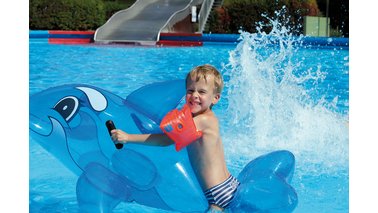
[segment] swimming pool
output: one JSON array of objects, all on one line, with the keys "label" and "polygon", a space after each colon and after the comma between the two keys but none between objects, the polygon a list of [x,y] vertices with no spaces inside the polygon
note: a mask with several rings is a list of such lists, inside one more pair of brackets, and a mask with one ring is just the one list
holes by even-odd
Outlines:
[{"label": "swimming pool", "polygon": [[[186,73],[196,65],[208,63],[212,64],[222,72],[225,80],[225,89],[220,102],[214,109],[222,124],[221,131],[224,143],[227,163],[232,174],[238,174],[247,162],[264,153],[280,149],[287,149],[294,153],[297,163],[292,185],[297,190],[299,202],[295,212],[301,213],[322,212],[349,212],[349,152],[348,148],[349,76],[349,50],[345,47],[324,48],[293,45],[292,40],[278,38],[278,42],[263,36],[258,38],[245,32],[239,45],[205,45],[201,47],[162,47],[74,45],[53,45],[30,42],[30,54],[29,93],[33,94],[47,88],[64,84],[83,83],[97,86],[124,97],[141,86],[158,81],[184,78]],[[77,177],[30,138],[29,193],[30,212],[77,212],[77,205],[75,191]],[[120,204],[114,212],[165,212],[133,204]]]}]

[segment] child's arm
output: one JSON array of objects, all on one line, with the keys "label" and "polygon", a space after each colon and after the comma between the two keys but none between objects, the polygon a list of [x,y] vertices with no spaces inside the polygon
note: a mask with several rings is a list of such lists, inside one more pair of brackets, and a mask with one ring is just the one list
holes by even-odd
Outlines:
[{"label": "child's arm", "polygon": [[118,129],[115,129],[111,131],[112,135],[112,139],[114,142],[123,143],[130,143],[128,142],[147,145],[158,146],[166,146],[170,145],[174,143],[167,135],[163,134],[129,134],[123,131]]}]

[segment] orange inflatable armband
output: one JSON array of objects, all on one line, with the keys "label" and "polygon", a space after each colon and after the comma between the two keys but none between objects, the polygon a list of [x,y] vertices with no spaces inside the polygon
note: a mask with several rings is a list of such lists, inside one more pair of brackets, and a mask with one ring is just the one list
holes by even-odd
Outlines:
[{"label": "orange inflatable armband", "polygon": [[167,113],[160,124],[160,127],[165,134],[171,139],[175,142],[176,151],[180,151],[180,150],[198,139],[202,136],[202,132],[197,130],[194,122],[192,116],[189,106],[186,103],[183,108],[180,110],[175,109]]}]

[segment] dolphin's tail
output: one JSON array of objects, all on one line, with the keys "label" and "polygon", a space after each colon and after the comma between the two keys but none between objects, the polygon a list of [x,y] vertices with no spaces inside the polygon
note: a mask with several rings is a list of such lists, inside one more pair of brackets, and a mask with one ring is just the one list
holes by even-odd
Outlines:
[{"label": "dolphin's tail", "polygon": [[238,180],[241,182],[234,199],[230,207],[233,211],[231,212],[246,212],[250,213],[255,212],[271,212],[288,213],[293,211],[297,205],[298,201],[298,198],[294,188],[290,184],[294,172],[295,160],[294,156],[291,152],[284,150],[280,150],[259,157],[251,161],[238,176]]}]

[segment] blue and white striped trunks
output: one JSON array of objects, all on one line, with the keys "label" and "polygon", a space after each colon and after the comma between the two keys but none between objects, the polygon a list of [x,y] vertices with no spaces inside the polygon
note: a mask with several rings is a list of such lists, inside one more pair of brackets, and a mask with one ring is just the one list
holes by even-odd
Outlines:
[{"label": "blue and white striped trunks", "polygon": [[230,203],[232,200],[237,189],[240,184],[240,183],[236,178],[231,175],[225,180],[225,181],[219,184],[208,189],[204,192],[209,204],[214,204],[222,208],[227,208],[227,207]]}]

